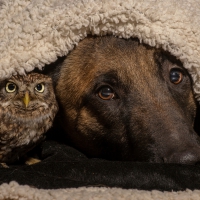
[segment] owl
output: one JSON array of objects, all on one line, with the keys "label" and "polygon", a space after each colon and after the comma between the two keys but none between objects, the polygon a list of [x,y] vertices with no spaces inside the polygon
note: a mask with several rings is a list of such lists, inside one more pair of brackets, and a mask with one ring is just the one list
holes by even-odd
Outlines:
[{"label": "owl", "polygon": [[13,76],[9,79],[0,82],[0,162],[7,163],[12,163],[17,160],[24,155],[41,141],[44,139],[45,132],[52,126],[54,118],[58,110],[57,102],[54,93],[52,80],[49,76],[37,73],[32,72],[24,76],[17,75]]}]

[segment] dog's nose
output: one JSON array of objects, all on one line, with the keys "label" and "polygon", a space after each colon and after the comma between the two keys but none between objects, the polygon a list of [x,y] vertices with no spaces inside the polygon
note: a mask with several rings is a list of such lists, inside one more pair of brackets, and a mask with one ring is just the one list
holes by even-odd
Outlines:
[{"label": "dog's nose", "polygon": [[174,153],[168,157],[166,158],[164,158],[164,162],[169,163],[174,163],[187,164],[191,165],[195,164],[200,163],[200,149],[193,149],[191,150],[185,150],[181,152]]}]

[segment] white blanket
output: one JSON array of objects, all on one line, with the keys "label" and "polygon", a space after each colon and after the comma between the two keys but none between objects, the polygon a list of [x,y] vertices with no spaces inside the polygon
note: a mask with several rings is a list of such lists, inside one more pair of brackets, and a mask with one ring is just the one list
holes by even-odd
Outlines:
[{"label": "white blanket", "polygon": [[66,55],[80,40],[85,38],[89,34],[103,35],[110,34],[124,38],[137,37],[143,42],[152,46],[160,47],[168,51],[182,61],[184,65],[192,76],[194,81],[194,88],[197,99],[200,99],[200,5],[199,0],[129,0],[0,0],[1,4],[0,13],[0,78],[6,78],[13,74],[18,73],[22,74],[32,70],[36,67],[41,69],[44,65],[52,62],[56,60],[58,56]]},{"label": "white blanket", "polygon": [[84,187],[78,188],[66,189],[48,190],[31,188],[30,186],[23,186],[19,185],[15,182],[11,182],[10,184],[2,184],[0,187],[0,200],[8,200],[6,199],[13,200],[85,200],[83,199],[90,200],[200,200],[200,190],[196,190],[194,191],[188,190],[180,192],[161,192],[156,190],[150,191],[139,190],[131,189],[127,190],[118,188],[97,188],[93,187],[85,188]]}]

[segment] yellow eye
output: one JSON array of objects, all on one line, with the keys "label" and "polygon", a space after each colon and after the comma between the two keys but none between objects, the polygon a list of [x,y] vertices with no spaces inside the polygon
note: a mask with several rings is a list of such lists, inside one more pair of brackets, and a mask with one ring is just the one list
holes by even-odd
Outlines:
[{"label": "yellow eye", "polygon": [[8,82],[6,85],[6,92],[11,93],[15,92],[17,87],[15,83],[11,82]]},{"label": "yellow eye", "polygon": [[42,93],[44,92],[45,87],[43,83],[39,83],[41,84],[37,84],[35,88],[36,91]]}]

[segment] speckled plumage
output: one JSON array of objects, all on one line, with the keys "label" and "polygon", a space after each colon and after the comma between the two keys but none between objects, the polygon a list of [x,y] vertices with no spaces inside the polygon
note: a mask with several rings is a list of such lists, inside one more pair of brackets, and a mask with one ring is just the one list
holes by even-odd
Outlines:
[{"label": "speckled plumage", "polygon": [[[0,162],[5,162],[10,163],[15,161],[25,154],[44,138],[44,133],[52,126],[53,120],[58,110],[58,106],[55,97],[51,78],[45,75],[36,73],[31,73],[25,76],[13,76],[9,79],[1,82],[0,85]],[[6,87],[8,83],[16,85],[16,90],[13,92],[8,92]],[[27,106],[25,104],[23,100],[26,92],[30,99],[30,101]],[[38,84],[44,86],[44,92],[39,92],[35,89]],[[9,87],[12,89],[12,85]]]}]

